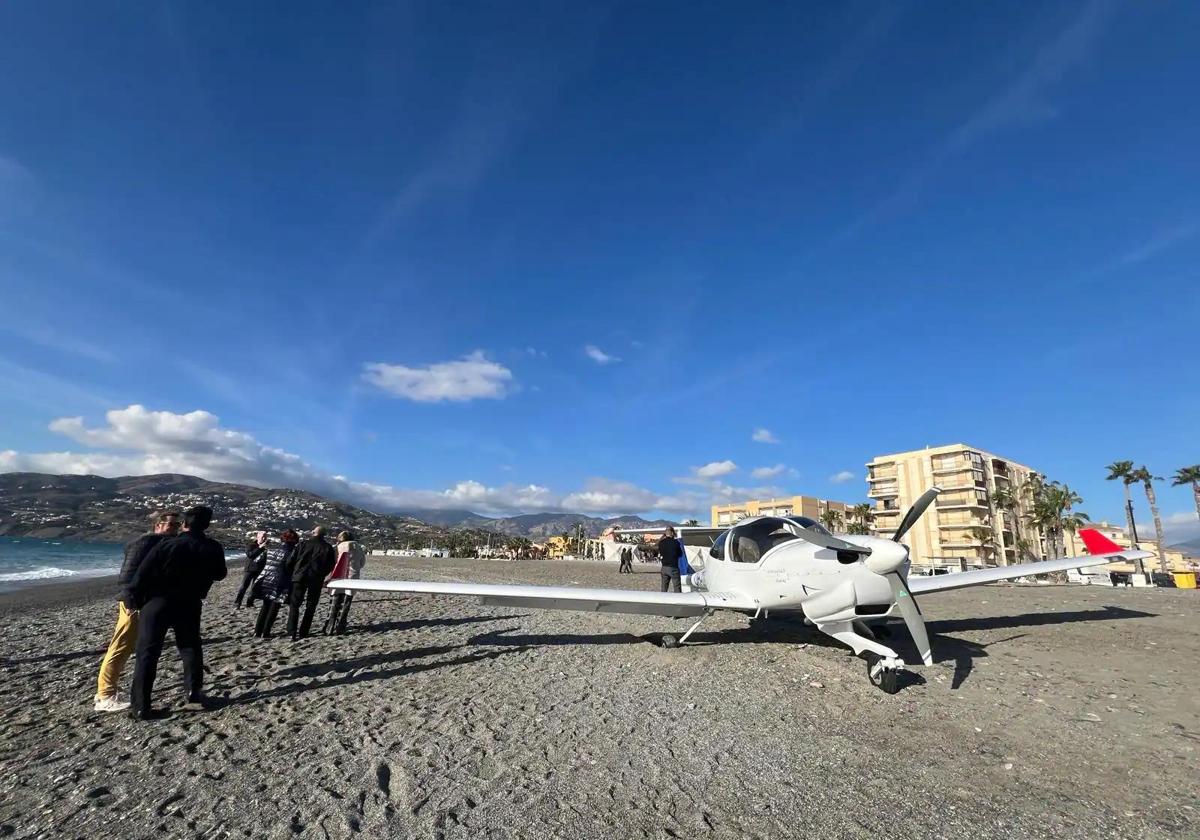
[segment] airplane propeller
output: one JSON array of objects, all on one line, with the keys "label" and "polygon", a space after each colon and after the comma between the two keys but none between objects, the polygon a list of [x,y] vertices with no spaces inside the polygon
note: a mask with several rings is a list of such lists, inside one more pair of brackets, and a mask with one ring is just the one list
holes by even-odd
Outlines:
[{"label": "airplane propeller", "polygon": [[875,549],[865,562],[869,570],[884,577],[888,582],[894,599],[925,665],[933,664],[931,648],[920,607],[899,570],[909,558],[909,549],[899,541],[912,527],[942,490],[935,486],[925,492],[905,514],[893,538],[894,550]]}]

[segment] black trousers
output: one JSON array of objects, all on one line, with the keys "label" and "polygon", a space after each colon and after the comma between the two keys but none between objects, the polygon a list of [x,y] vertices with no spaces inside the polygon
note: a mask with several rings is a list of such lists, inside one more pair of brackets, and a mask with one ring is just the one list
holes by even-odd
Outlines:
[{"label": "black trousers", "polygon": [[270,638],[272,627],[277,617],[279,609],[279,602],[264,597],[256,623],[255,632],[256,637]]},{"label": "black trousers", "polygon": [[255,598],[255,594],[252,585],[259,571],[258,569],[250,568],[245,571],[239,589],[235,598],[235,603],[239,608],[242,604],[243,598],[248,595],[247,606],[253,606]]},{"label": "black trousers", "polygon": [[[288,634],[294,638],[305,637],[309,634],[313,619],[324,584],[323,578],[294,580],[290,596],[290,607],[288,619]],[[303,602],[304,608],[303,620],[299,620],[300,607]]]},{"label": "black trousers", "polygon": [[679,567],[675,567],[661,566],[661,592],[666,592],[671,591],[676,593],[681,592],[681,581]]},{"label": "black trousers", "polygon": [[174,631],[176,645],[183,663],[184,683],[190,698],[198,698],[202,692],[203,662],[200,624],[202,605],[200,601],[179,601],[158,597],[150,600],[140,611],[131,701],[133,708],[143,710],[150,709],[154,681],[168,628]]},{"label": "black trousers", "polygon": [[619,573],[633,573],[631,560],[628,561],[624,559],[620,560]]},{"label": "black trousers", "polygon": [[353,597],[353,593],[339,590],[332,595],[332,603],[330,615],[322,631],[330,635],[343,635],[346,631],[349,611]]}]

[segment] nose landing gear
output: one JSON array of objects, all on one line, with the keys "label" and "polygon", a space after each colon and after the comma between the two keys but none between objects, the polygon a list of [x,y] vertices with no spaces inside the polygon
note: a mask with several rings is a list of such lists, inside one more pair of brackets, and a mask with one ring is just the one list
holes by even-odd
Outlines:
[{"label": "nose landing gear", "polygon": [[893,657],[881,657],[868,651],[864,656],[867,666],[868,680],[875,686],[887,694],[896,694],[899,689],[898,681],[899,675],[904,666],[903,660]]}]

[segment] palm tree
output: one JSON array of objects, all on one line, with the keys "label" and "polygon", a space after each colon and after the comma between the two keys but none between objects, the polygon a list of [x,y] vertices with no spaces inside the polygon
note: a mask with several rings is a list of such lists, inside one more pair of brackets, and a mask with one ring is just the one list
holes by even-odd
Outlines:
[{"label": "palm tree", "polygon": [[1073,537],[1077,534],[1079,530],[1089,524],[1089,517],[1086,513],[1069,511],[1062,517],[1062,527],[1067,531],[1072,533]]},{"label": "palm tree", "polygon": [[1155,526],[1157,549],[1160,573],[1167,574],[1168,570],[1166,558],[1164,551],[1164,538],[1161,520],[1157,505],[1156,496],[1152,482],[1163,479],[1152,474],[1144,464],[1130,473],[1131,481],[1142,482]]},{"label": "palm tree", "polygon": [[836,531],[841,527],[843,519],[842,515],[839,511],[832,509],[826,509],[820,515],[820,520],[825,527],[831,531]]},{"label": "palm tree", "polygon": [[1047,484],[1040,479],[1030,482],[1033,495],[1032,515],[1029,523],[1040,528],[1046,536],[1047,552],[1052,560],[1066,555],[1063,536],[1068,520],[1075,522],[1088,519],[1087,515],[1073,510],[1074,506],[1082,502],[1082,497],[1066,485],[1055,481]]},{"label": "palm tree", "polygon": [[[999,485],[992,493],[992,500],[996,507],[1001,512],[1002,530],[1004,523],[1008,521],[1006,514],[1010,517],[1013,527],[1014,542],[1017,548],[1019,560],[1021,547],[1024,543],[1021,538],[1020,521],[1018,510],[1020,498],[1019,492],[1010,486]],[[1007,565],[1007,556],[1003,556],[1003,563]]]},{"label": "palm tree", "polygon": [[[1136,532],[1133,518],[1130,485],[1135,482],[1130,477],[1134,467],[1133,462],[1129,460],[1115,461],[1107,467],[1109,473],[1106,479],[1110,481],[1121,480],[1123,485],[1126,505],[1127,530],[1132,541]],[[1138,546],[1136,542],[1131,542],[1132,548],[1136,550]]]},{"label": "palm tree", "polygon": [[685,527],[699,526],[699,521],[693,518],[686,520],[681,524]]},{"label": "palm tree", "polygon": [[973,526],[966,530],[972,540],[981,544],[981,559],[985,561],[985,566],[988,558],[987,552],[992,552],[993,560],[996,549],[995,533],[993,528],[985,526]]},{"label": "palm tree", "polygon": [[1200,464],[1178,469],[1172,481],[1172,486],[1179,486],[1187,484],[1191,485],[1193,491],[1194,503],[1197,510],[1197,515],[1200,516]]},{"label": "palm tree", "polygon": [[858,503],[848,510],[848,525],[847,529],[848,533],[865,535],[870,533],[871,509],[870,503]]}]

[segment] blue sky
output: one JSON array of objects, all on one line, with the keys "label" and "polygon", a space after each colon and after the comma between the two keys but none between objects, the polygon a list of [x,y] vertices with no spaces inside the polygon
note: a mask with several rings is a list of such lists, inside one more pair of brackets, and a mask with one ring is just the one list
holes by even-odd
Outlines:
[{"label": "blue sky", "polygon": [[[1121,516],[1120,488],[1103,481],[1105,463],[1129,457],[1164,474],[1200,460],[1196,331],[1200,305],[1200,8],[1193,4],[1052,3],[1035,5],[916,3],[820,4],[440,4],[30,3],[0,5],[0,382],[0,467],[122,472],[170,468],[230,479],[298,483],[378,505],[429,504],[501,511],[562,507],[704,514],[710,501],[769,490],[861,500],[865,462],[878,453],[963,440],[1031,465],[1079,489],[1093,518]],[[1162,510],[1187,531],[1191,492],[1162,486]]]}]

